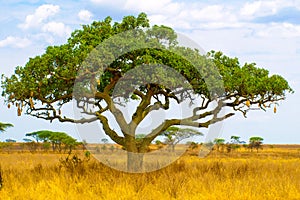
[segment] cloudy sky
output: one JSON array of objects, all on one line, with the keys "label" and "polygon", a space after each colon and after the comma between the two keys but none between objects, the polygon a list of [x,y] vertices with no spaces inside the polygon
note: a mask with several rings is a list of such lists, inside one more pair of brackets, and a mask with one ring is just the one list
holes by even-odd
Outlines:
[{"label": "cloudy sky", "polygon": [[[262,136],[266,143],[300,143],[299,96],[300,76],[300,0],[273,0],[243,1],[231,0],[227,1],[209,0],[198,1],[194,0],[162,0],[158,1],[142,0],[81,0],[77,1],[69,0],[62,1],[12,0],[8,1],[0,0],[0,72],[8,76],[12,74],[16,66],[25,64],[29,58],[43,53],[47,46],[60,44],[64,43],[74,29],[78,29],[81,25],[90,23],[94,20],[102,20],[107,16],[111,16],[115,21],[119,21],[126,15],[136,15],[141,12],[146,12],[152,24],[163,24],[171,27],[195,41],[205,50],[220,50],[230,56],[239,58],[242,62],[256,62],[258,66],[268,69],[271,74],[280,74],[288,80],[295,93],[287,96],[287,101],[281,102],[276,115],[272,112],[254,111],[245,119],[239,114],[223,123],[222,137],[228,139],[232,135],[239,135],[243,140],[247,140],[251,136]],[[10,137],[21,141],[25,133],[43,129],[65,131],[76,137],[75,126],[68,124],[50,123],[46,121],[38,120],[28,116],[17,117],[15,111],[6,109],[1,96],[0,105],[0,121],[13,123],[15,127],[0,135],[0,141]]]}]

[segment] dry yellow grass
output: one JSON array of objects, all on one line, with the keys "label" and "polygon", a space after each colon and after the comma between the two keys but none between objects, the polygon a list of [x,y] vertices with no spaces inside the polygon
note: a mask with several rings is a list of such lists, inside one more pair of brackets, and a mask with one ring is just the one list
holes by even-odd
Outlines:
[{"label": "dry yellow grass", "polygon": [[0,154],[0,161],[4,183],[0,195],[0,200],[53,200],[80,200],[91,199],[126,200],[177,199],[192,200],[207,199],[211,200],[218,199],[247,200],[258,199],[300,199],[300,153],[297,149],[289,151],[282,149],[271,148],[258,153],[241,150],[228,154],[213,153],[209,156],[203,159],[193,156],[185,156],[171,165],[158,171],[144,174],[128,174],[113,170],[92,159],[77,165],[76,167],[62,167],[59,158],[63,156],[56,154],[4,153]]}]

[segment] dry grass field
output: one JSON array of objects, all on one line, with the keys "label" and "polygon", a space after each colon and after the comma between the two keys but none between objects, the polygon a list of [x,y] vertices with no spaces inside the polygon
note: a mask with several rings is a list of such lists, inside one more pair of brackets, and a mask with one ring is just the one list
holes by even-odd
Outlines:
[{"label": "dry grass field", "polygon": [[149,200],[154,199],[207,200],[219,200],[226,199],[239,200],[266,199],[275,200],[300,199],[300,146],[268,146],[258,152],[251,152],[242,149],[229,153],[223,153],[213,152],[205,158],[200,158],[196,156],[186,155],[167,167],[154,172],[142,174],[130,174],[110,169],[92,158],[86,161],[82,150],[77,152],[82,162],[67,162],[64,158],[68,155],[47,153],[11,152],[0,152],[0,161],[3,183],[0,193],[0,200],[86,200],[96,199],[119,200]]}]

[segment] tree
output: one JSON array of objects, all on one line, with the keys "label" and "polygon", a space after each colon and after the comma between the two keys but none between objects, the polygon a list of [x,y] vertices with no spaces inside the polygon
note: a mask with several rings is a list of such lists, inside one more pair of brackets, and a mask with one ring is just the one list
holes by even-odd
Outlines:
[{"label": "tree", "polygon": [[69,155],[75,147],[76,146],[79,144],[76,139],[75,139],[63,132],[55,132],[46,130],[42,130],[40,131],[33,132],[31,133],[27,133],[26,136],[30,136],[36,139],[37,143],[38,141],[42,141],[45,143],[51,143],[52,149],[54,151],[58,150],[60,152],[62,151],[62,147],[64,144],[65,150],[69,150]]},{"label": "tree", "polygon": [[262,148],[262,144],[264,139],[260,137],[251,137],[249,140],[249,146],[248,146],[251,150],[252,151],[254,147],[256,149],[257,151],[257,153],[259,149]]},{"label": "tree", "polygon": [[5,141],[9,143],[16,143],[16,140],[12,139],[6,139]]},{"label": "tree", "polygon": [[7,128],[12,127],[13,127],[13,125],[8,123],[1,123],[0,121],[0,133],[5,131]]},{"label": "tree", "polygon": [[215,138],[214,141],[215,146],[216,144],[217,150],[218,151],[220,151],[220,148],[223,147],[224,147],[225,141],[225,139],[221,138]]},{"label": "tree", "polygon": [[240,141],[240,136],[231,136],[230,140],[231,138],[231,140],[229,144],[227,144],[227,150],[229,153],[232,149],[235,150],[240,148],[240,144],[242,144],[242,141]]},{"label": "tree", "polygon": [[51,131],[45,130],[42,130],[38,131],[30,133],[25,134],[25,136],[29,137],[33,137],[36,141],[37,142],[41,141],[45,142],[49,141],[49,137],[54,133]]},{"label": "tree", "polygon": [[102,143],[106,144],[110,141],[106,138],[102,138],[101,141]]},{"label": "tree", "polygon": [[34,142],[33,140],[27,138],[23,138],[23,141],[27,143]]},{"label": "tree", "polygon": [[240,144],[241,143],[240,138],[240,136],[231,136],[230,140],[231,138],[231,143],[234,144]]},{"label": "tree", "polygon": [[68,136],[66,136],[62,139],[62,143],[65,145],[65,151],[68,150],[68,154],[71,154],[73,149],[79,144],[76,139],[73,138],[67,135]]},{"label": "tree", "polygon": [[198,148],[198,144],[197,143],[192,141],[188,141],[187,143],[189,146],[189,148],[193,150]]},{"label": "tree", "polygon": [[165,144],[170,145],[172,151],[174,152],[175,150],[175,146],[183,140],[196,135],[200,136],[204,135],[202,133],[197,131],[197,130],[185,128],[185,129],[177,127],[169,127],[168,129],[163,132],[162,131],[162,135],[166,137],[165,142]]},{"label": "tree", "polygon": [[[212,51],[206,55],[200,55],[199,50],[180,46],[177,39],[177,35],[173,29],[165,26],[150,26],[146,14],[142,13],[137,16],[125,16],[121,22],[112,23],[112,19],[108,17],[102,21],[96,21],[89,25],[83,25],[81,29],[74,31],[66,43],[59,46],[49,46],[44,54],[30,59],[24,67],[18,66],[11,77],[3,77],[2,83],[3,93],[7,104],[16,105],[19,117],[23,112],[29,115],[50,121],[57,120],[61,122],[81,123],[81,124],[99,121],[102,125],[104,132],[116,143],[128,151],[127,165],[128,171],[140,171],[142,162],[137,159],[144,159],[139,154],[145,153],[152,141],[172,126],[184,126],[204,128],[233,116],[238,111],[246,115],[248,111],[256,109],[264,110],[271,107],[277,102],[284,99],[287,92],[293,92],[285,79],[278,75],[269,76],[269,71],[256,67],[255,63],[241,65],[237,58],[231,58],[226,56],[221,52]],[[135,137],[137,128],[145,118],[155,111],[160,110],[169,110],[172,102],[181,104],[189,100],[194,106],[189,117],[183,117],[166,119],[141,139]],[[83,115],[77,118],[68,117],[63,108],[74,100]],[[118,106],[135,101],[137,106],[128,122]],[[120,134],[111,127],[106,113],[111,113],[121,130]],[[233,109],[229,112],[221,114],[225,107]],[[193,103],[196,98],[200,103]]]}]

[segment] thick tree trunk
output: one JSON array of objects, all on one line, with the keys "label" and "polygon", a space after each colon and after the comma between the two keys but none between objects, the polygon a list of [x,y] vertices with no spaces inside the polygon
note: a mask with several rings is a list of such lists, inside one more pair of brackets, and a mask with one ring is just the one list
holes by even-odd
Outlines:
[{"label": "thick tree trunk", "polygon": [[143,171],[144,165],[144,155],[147,151],[147,147],[149,146],[145,145],[141,146],[141,144],[138,144],[133,136],[127,140],[125,148],[126,148],[127,154],[127,171],[133,173],[138,173]]},{"label": "thick tree trunk", "polygon": [[127,171],[132,173],[136,173],[141,172],[143,171],[144,163],[143,161],[144,153],[139,153],[127,152]]}]

